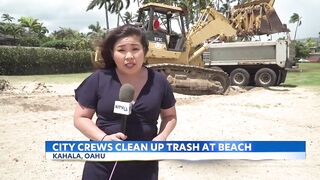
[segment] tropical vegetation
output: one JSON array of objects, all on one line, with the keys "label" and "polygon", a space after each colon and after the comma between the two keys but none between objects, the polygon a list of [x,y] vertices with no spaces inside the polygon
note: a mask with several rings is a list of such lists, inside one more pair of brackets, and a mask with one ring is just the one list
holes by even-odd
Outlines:
[{"label": "tropical vegetation", "polygon": [[[129,7],[135,3],[139,6],[142,4],[150,2],[160,2],[159,0],[107,0],[92,0],[88,2],[87,11],[97,8],[105,10],[106,24],[101,25],[98,21],[88,25],[89,33],[83,33],[68,27],[57,27],[57,29],[51,32],[46,28],[41,20],[26,16],[17,17],[13,17],[9,14],[5,13],[1,15],[0,30],[0,45],[24,46],[50,48],[79,51],[93,51],[100,41],[106,34],[110,28],[109,23],[109,14],[117,14],[117,26],[122,24],[134,22],[137,17],[137,14],[127,11]],[[200,9],[202,9],[209,5],[214,7],[223,14],[227,14],[230,10],[232,5],[241,4],[250,0],[215,0],[211,1],[207,0],[162,0],[161,3],[183,7],[188,13],[187,20],[186,26],[193,24],[200,14]],[[316,47],[319,51],[319,41],[309,39],[305,41],[296,41],[296,50],[298,58],[304,58],[308,56],[312,48]],[[296,26],[294,34],[294,39],[296,39],[298,28],[301,24],[302,17],[298,13],[294,13],[290,18],[290,23],[296,23]]]},{"label": "tropical vegetation", "polygon": [[303,18],[298,15],[300,14],[294,13],[293,14],[290,18],[289,23],[296,23],[296,26],[294,36],[294,40],[296,40],[296,36],[298,28],[302,23],[301,19]]},{"label": "tropical vegetation", "polygon": [[85,34],[73,29],[61,27],[49,34],[48,30],[40,20],[30,17],[23,16],[16,19],[8,14],[2,14],[2,20],[0,23],[0,45],[7,45],[5,46],[0,46],[0,74],[5,75],[43,74],[64,73],[86,72],[92,70],[91,59],[92,55],[91,55],[97,40],[95,39],[101,39],[105,34],[105,30],[98,23],[89,25],[88,27],[91,31]]}]

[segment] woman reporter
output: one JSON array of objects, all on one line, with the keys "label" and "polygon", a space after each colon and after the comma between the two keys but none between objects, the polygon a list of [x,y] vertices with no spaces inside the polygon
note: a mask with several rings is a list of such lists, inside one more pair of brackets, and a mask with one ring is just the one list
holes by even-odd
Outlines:
[{"label": "woman reporter", "polygon": [[[148,51],[148,42],[145,36],[139,28],[132,25],[126,24],[109,32],[102,44],[102,54],[106,67],[102,69],[97,70],[81,83],[81,84],[75,91],[75,98],[78,103],[75,109],[74,120],[74,125],[88,138],[95,141],[120,141],[124,140],[145,141],[165,141],[176,125],[176,120],[175,99],[171,88],[164,75],[144,66],[145,56]],[[128,161],[126,162],[86,162],[84,168],[82,179],[109,179],[107,178],[126,180],[124,179],[154,180],[158,179],[158,161]],[[134,103],[132,109],[132,113],[128,116],[126,134],[121,133],[121,115],[113,113],[114,102],[119,100],[119,90],[122,85],[128,83],[134,87]],[[157,128],[157,121],[160,114],[161,120],[160,129]],[[95,112],[98,116],[95,124],[92,119]]]}]

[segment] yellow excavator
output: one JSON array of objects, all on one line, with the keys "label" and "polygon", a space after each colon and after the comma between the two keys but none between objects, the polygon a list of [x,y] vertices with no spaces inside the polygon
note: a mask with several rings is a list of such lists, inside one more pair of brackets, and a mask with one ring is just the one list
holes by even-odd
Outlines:
[{"label": "yellow excavator", "polygon": [[[136,24],[140,26],[144,30],[149,42],[149,51],[146,56],[146,62],[147,66],[165,74],[174,91],[180,93],[192,95],[215,94],[224,94],[230,85],[228,74],[221,69],[217,68],[206,68],[202,59],[203,52],[208,49],[208,45],[216,39],[224,40],[232,38],[253,35],[270,34],[275,32],[282,32],[286,31],[281,22],[273,19],[278,17],[272,7],[275,0],[260,0],[238,6],[229,14],[227,18],[210,6],[201,11],[201,15],[197,21],[187,33],[186,22],[187,11],[182,8],[159,3],[148,3],[139,8],[139,16]],[[157,15],[162,21],[162,31],[153,29],[153,19]],[[103,66],[99,50],[97,50],[94,61],[99,67]],[[280,24],[282,30],[273,28],[277,26],[272,23]],[[260,14],[256,14],[258,6],[260,9]],[[264,24],[268,23],[269,27]]]}]

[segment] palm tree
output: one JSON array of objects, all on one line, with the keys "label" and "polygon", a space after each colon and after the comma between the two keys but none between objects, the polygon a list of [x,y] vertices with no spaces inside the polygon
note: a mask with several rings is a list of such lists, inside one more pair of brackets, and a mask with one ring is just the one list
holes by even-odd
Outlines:
[{"label": "palm tree", "polygon": [[92,38],[95,38],[100,37],[100,38],[104,37],[105,33],[104,28],[103,30],[99,23],[97,20],[96,24],[92,24],[87,27],[92,31],[90,32],[88,32],[87,35]]},{"label": "palm tree", "polygon": [[[120,13],[120,11],[124,8],[124,4],[123,0],[113,0],[113,2],[112,4],[110,0],[109,3],[110,3],[109,6],[109,12],[118,14],[117,22],[117,26],[119,26],[120,17],[121,18],[123,23],[124,21]],[[130,5],[130,0],[126,0],[126,5],[125,9],[129,9],[128,8]]]},{"label": "palm tree", "polygon": [[9,35],[13,36],[13,39],[16,39],[16,37],[22,34],[23,30],[21,26],[17,24],[13,23],[0,23],[0,33],[7,35]]},{"label": "palm tree", "polygon": [[196,12],[195,9],[197,8],[194,8],[194,4],[193,0],[182,0],[178,3],[178,7],[179,6],[186,10],[187,13],[188,11],[188,14],[186,16],[186,23],[187,21],[186,25],[187,29],[189,29],[189,25],[188,21],[189,22],[192,24],[194,24],[195,20],[195,16]]},{"label": "palm tree", "polygon": [[109,3],[110,5],[110,0],[92,0],[90,4],[88,6],[86,11],[91,10],[96,7],[98,7],[98,9],[101,9],[103,7],[105,8],[106,20],[106,27],[108,32],[109,29],[108,8],[109,10],[108,5]]},{"label": "palm tree", "polygon": [[[120,12],[123,8],[124,6],[124,2],[121,0],[92,0],[92,2],[88,5],[87,10],[87,11],[92,9],[97,6],[100,10],[103,6],[105,7],[106,15],[106,20],[107,30],[109,30],[109,23],[108,16],[108,12],[113,13],[117,13],[118,15],[118,19],[117,24],[119,27],[119,20],[120,18],[123,20],[121,16]],[[126,9],[128,8],[130,4],[130,0],[126,0]]]},{"label": "palm tree", "polygon": [[7,35],[10,35],[11,34],[11,30],[12,28],[11,24],[7,23],[0,23],[0,33]]},{"label": "palm tree", "polygon": [[126,24],[130,24],[128,23],[133,22],[133,17],[132,13],[131,13],[127,11],[126,13],[125,11],[124,17],[123,17]]},{"label": "palm tree", "polygon": [[4,22],[8,21],[6,22],[13,22],[11,21],[15,18],[13,17],[8,14],[2,14],[2,18]]},{"label": "palm tree", "polygon": [[[45,34],[50,32],[49,31],[43,24],[44,23],[40,23],[38,22],[36,23],[38,24],[33,27],[31,27],[31,31],[37,34],[39,38],[41,38],[45,37]],[[25,26],[23,27],[27,27],[29,26]]]},{"label": "palm tree", "polygon": [[133,0],[133,2],[137,2],[138,8],[140,7],[140,1],[142,0]]},{"label": "palm tree", "polygon": [[294,13],[293,14],[290,18],[289,23],[297,23],[296,26],[294,37],[294,41],[296,38],[296,37],[298,26],[302,25],[301,24],[301,18],[303,18],[298,15],[300,14]]},{"label": "palm tree", "polygon": [[35,33],[38,31],[36,30],[41,28],[41,24],[38,21],[38,19],[35,19],[31,17],[20,17],[18,20],[18,22],[20,22],[21,27],[26,28],[27,32],[33,34],[31,33]]},{"label": "palm tree", "polygon": [[14,38],[14,40],[17,36],[21,35],[21,34],[23,31],[22,27],[16,24],[13,24],[13,26],[11,30],[11,34]]},{"label": "palm tree", "polygon": [[40,26],[37,30],[38,36],[41,38],[45,37],[45,34],[50,32],[49,31],[43,24],[44,23],[40,23]]},{"label": "palm tree", "polygon": [[56,31],[53,32],[52,35],[54,38],[63,40],[68,39],[74,39],[81,36],[79,32],[70,28],[66,28],[60,27],[59,26],[60,30]]},{"label": "palm tree", "polygon": [[97,33],[101,32],[102,30],[102,29],[98,21],[97,21],[95,25],[93,24],[89,25],[88,27],[92,32]]},{"label": "palm tree", "polygon": [[46,37],[45,36],[45,34],[49,32],[47,28],[43,25],[43,23],[38,22],[38,19],[35,19],[31,17],[21,17],[17,20],[21,23],[20,24],[21,27],[26,29],[28,34],[35,34],[40,38]]}]

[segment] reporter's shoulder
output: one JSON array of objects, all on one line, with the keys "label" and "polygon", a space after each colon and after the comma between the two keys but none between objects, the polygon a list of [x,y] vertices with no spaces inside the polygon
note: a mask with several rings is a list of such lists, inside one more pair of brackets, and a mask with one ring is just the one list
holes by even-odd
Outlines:
[{"label": "reporter's shoulder", "polygon": [[112,69],[100,68],[93,71],[95,72],[92,73],[103,74],[107,74],[112,73]]},{"label": "reporter's shoulder", "polygon": [[100,69],[102,68],[94,70],[95,71],[91,74],[94,76],[108,75],[112,75],[112,69]]},{"label": "reporter's shoulder", "polygon": [[112,75],[112,70],[108,69],[97,69],[93,71],[85,80],[86,82],[87,80],[94,81],[99,81],[99,79],[104,79],[110,77],[111,79]]}]

